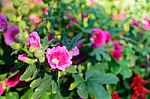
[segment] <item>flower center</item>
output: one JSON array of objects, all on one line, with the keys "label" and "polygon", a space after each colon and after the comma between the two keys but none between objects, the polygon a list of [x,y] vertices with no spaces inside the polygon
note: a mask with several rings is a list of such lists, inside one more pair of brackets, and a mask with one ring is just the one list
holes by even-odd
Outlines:
[{"label": "flower center", "polygon": [[60,61],[56,58],[53,58],[52,61],[53,63],[58,64],[59,62]]}]

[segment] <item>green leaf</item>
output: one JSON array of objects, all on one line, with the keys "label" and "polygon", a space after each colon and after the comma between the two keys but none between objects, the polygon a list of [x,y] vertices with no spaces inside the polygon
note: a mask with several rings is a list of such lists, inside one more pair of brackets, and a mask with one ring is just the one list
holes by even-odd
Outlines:
[{"label": "green leaf", "polygon": [[31,99],[39,99],[41,95],[45,93],[47,91],[51,84],[52,78],[52,76],[46,73],[44,75],[44,79],[43,77],[42,82],[39,87],[36,88],[35,91],[32,96]]},{"label": "green leaf", "polygon": [[77,67],[78,66],[72,66],[68,67],[65,71],[65,72],[72,73],[77,73],[77,69],[76,71]]},{"label": "green leaf", "polygon": [[103,73],[96,69],[91,69],[87,71],[86,74],[86,79],[87,81],[96,82],[99,84],[116,84],[118,82],[118,78],[114,75],[109,73]]},{"label": "green leaf", "polygon": [[6,94],[6,99],[19,99],[19,96],[17,92],[10,92]]},{"label": "green leaf", "polygon": [[37,70],[36,65],[32,64],[34,65],[29,65],[26,69],[24,73],[21,75],[20,80],[22,81],[26,80],[24,81],[28,81],[31,80],[35,78],[39,71]]},{"label": "green leaf", "polygon": [[36,79],[33,81],[32,82],[30,85],[31,88],[35,88],[39,86],[41,84],[42,80],[43,79],[39,78],[37,79]]},{"label": "green leaf", "polygon": [[111,57],[109,55],[106,51],[104,47],[103,46],[98,48],[97,48],[93,50],[90,54],[92,56],[96,56],[96,58],[99,62],[100,60],[101,62],[102,58],[107,61],[111,61]]},{"label": "green leaf", "polygon": [[24,93],[21,97],[21,99],[30,99],[33,93],[33,89],[30,88],[29,90]]},{"label": "green leaf", "polygon": [[83,43],[84,40],[77,41],[81,38],[82,34],[82,32],[80,33],[73,38],[68,47],[69,51],[70,50],[76,46],[82,43]]},{"label": "green leaf", "polygon": [[0,96],[0,99],[6,99],[6,97],[4,96]]},{"label": "green leaf", "polygon": [[87,87],[85,82],[81,83],[78,87],[77,92],[79,95],[80,96],[84,98],[85,99],[89,98],[88,97],[88,87]]},{"label": "green leaf", "polygon": [[98,84],[95,82],[87,82],[89,91],[90,92],[95,96],[95,99],[111,99],[111,97],[109,93],[107,92],[103,86]]}]

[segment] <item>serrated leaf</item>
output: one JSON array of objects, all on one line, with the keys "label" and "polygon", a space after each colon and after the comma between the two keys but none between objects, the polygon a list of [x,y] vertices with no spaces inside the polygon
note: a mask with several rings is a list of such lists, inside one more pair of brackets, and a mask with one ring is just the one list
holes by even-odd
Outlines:
[{"label": "serrated leaf", "polygon": [[98,48],[97,48],[93,50],[90,54],[92,56],[96,56],[96,58],[99,62],[100,60],[101,62],[102,58],[107,61],[111,61],[111,57],[109,55],[106,51],[104,47],[103,46]]},{"label": "serrated leaf", "polygon": [[42,82],[40,86],[35,89],[35,91],[32,96],[31,99],[39,99],[41,95],[45,93],[47,91],[51,84],[52,76],[46,73],[44,75],[44,79],[43,77]]},{"label": "serrated leaf", "polygon": [[33,81],[32,82],[30,85],[31,88],[35,88],[39,86],[41,84],[42,80],[43,79],[39,78],[37,79],[36,79]]},{"label": "serrated leaf", "polygon": [[20,80],[22,81],[26,80],[25,81],[31,80],[35,78],[38,72],[37,67],[36,69],[36,65],[32,64],[34,65],[29,65],[26,69],[24,73],[21,75]]}]

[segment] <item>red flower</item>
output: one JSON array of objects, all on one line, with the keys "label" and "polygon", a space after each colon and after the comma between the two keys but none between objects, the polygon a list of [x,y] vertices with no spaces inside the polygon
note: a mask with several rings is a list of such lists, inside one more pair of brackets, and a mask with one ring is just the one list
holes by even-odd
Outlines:
[{"label": "red flower", "polygon": [[133,78],[132,80],[131,87],[133,90],[133,94],[130,99],[146,99],[146,93],[150,93],[150,89],[149,91],[147,88],[145,88],[143,84],[146,83],[150,82],[146,80],[145,80],[138,74],[136,74]]},{"label": "red flower", "polygon": [[112,99],[121,99],[118,93],[117,92],[113,92],[111,95]]}]

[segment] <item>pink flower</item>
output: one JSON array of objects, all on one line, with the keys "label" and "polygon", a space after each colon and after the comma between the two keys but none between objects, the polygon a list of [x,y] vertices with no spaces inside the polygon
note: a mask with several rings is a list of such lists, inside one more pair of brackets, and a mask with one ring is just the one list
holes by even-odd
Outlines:
[{"label": "pink flower", "polygon": [[42,0],[34,0],[35,3],[40,4],[42,3]]},{"label": "pink flower", "polygon": [[6,78],[5,81],[6,85],[10,87],[14,87],[19,83],[19,79],[22,73],[20,70],[15,76]]},{"label": "pink flower", "polygon": [[30,21],[37,25],[38,24],[41,22],[41,18],[37,15],[30,15],[29,17]]},{"label": "pink flower", "polygon": [[149,17],[144,17],[143,24],[143,28],[146,30],[150,30],[150,19],[147,18]]},{"label": "pink flower", "polygon": [[56,47],[54,47],[50,49],[51,48],[48,48],[46,53],[46,57],[48,61],[48,62],[52,69],[58,69],[63,71],[72,64],[72,60],[71,62],[72,56],[64,45],[63,47],[58,46]]},{"label": "pink flower", "polygon": [[22,54],[18,56],[18,60],[25,62],[29,61],[28,60],[28,57],[24,54]]},{"label": "pink flower", "polygon": [[2,95],[4,91],[3,86],[4,85],[0,84],[0,97]]},{"label": "pink flower", "polygon": [[107,31],[105,31],[106,38],[106,42],[112,41],[111,40],[111,36],[109,32]]},{"label": "pink flower", "polygon": [[126,18],[126,14],[125,11],[122,11],[118,14],[114,13],[112,16],[112,19],[120,20],[124,20]]},{"label": "pink flower", "polygon": [[94,28],[92,31],[91,37],[90,38],[92,42],[92,46],[96,48],[97,48],[104,45],[106,42],[106,38],[105,31],[102,30],[97,28]]},{"label": "pink flower", "polygon": [[111,54],[118,62],[122,57],[123,55],[121,51],[115,50],[114,49],[111,53]]},{"label": "pink flower", "polygon": [[132,18],[131,24],[134,26],[138,27],[139,26],[138,21],[135,17],[133,20]]},{"label": "pink flower", "polygon": [[95,4],[97,0],[90,0],[91,5],[92,4]]},{"label": "pink flower", "polygon": [[2,32],[8,28],[8,21],[6,17],[1,15],[0,16],[0,32]]},{"label": "pink flower", "polygon": [[41,48],[40,38],[37,32],[32,32],[29,36],[27,42],[27,46],[30,47],[32,46],[33,47],[38,49]]},{"label": "pink flower", "polygon": [[69,51],[72,56],[76,56],[79,55],[79,51],[78,47],[74,47],[71,51]]},{"label": "pink flower", "polygon": [[113,41],[114,50],[121,51],[123,50],[124,46],[118,45],[120,44],[116,41]]},{"label": "pink flower", "polygon": [[73,16],[72,16],[70,12],[68,12],[68,18],[73,22],[77,24],[78,24],[78,20]]},{"label": "pink flower", "polygon": [[48,15],[48,8],[45,8],[41,11],[45,14]]},{"label": "pink flower", "polygon": [[123,56],[123,55],[122,51],[124,47],[120,45],[119,44],[117,41],[113,41],[114,50],[111,52],[111,54],[118,62]]},{"label": "pink flower", "polygon": [[9,27],[6,32],[5,34],[4,32],[4,38],[6,45],[7,45],[11,46],[13,42],[16,42],[17,40],[15,36],[19,33],[19,29],[17,25],[12,25],[14,26]]}]

